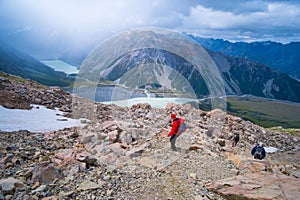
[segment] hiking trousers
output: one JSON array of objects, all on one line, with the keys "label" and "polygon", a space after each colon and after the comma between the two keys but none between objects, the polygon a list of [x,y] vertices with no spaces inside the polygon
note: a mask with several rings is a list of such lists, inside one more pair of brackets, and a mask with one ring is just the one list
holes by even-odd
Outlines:
[{"label": "hiking trousers", "polygon": [[177,139],[180,135],[180,133],[176,133],[178,134],[174,134],[170,137],[171,149],[176,149],[176,141]]}]

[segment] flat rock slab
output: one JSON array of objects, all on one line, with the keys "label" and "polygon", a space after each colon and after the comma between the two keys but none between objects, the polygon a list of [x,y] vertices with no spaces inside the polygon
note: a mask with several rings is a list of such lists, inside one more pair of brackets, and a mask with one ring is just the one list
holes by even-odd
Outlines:
[{"label": "flat rock slab", "polygon": [[0,182],[0,187],[1,187],[4,194],[12,194],[14,193],[16,189],[21,188],[25,189],[24,188],[26,187],[24,183],[21,181],[17,179],[13,178],[8,178],[6,179],[1,179]]},{"label": "flat rock slab", "polygon": [[298,199],[300,196],[300,189],[299,187],[300,183],[300,179],[294,177],[288,176],[281,174],[273,174],[265,172],[261,172],[257,173],[252,173],[241,175],[221,180],[219,180],[208,185],[208,189],[216,192],[222,195],[227,199],[262,199],[266,200],[283,199]]},{"label": "flat rock slab", "polygon": [[93,182],[89,180],[86,180],[81,183],[80,184],[77,189],[79,191],[94,190],[101,188],[102,186],[97,183]]}]

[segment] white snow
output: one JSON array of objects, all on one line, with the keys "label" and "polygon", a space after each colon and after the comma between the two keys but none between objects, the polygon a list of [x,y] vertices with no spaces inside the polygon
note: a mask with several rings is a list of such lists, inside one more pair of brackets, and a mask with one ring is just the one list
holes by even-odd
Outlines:
[{"label": "white snow", "polygon": [[59,130],[65,128],[79,126],[84,126],[84,124],[80,122],[83,119],[72,119],[63,117],[63,112],[56,110],[48,109],[44,106],[32,105],[34,107],[30,110],[16,109],[7,109],[0,105],[0,131],[6,131],[11,132],[9,131],[27,130],[31,132],[45,132],[53,130]]},{"label": "white snow", "polygon": [[264,147],[266,152],[269,153],[274,153],[278,151],[278,149],[274,147],[270,147],[272,146],[268,147]]}]

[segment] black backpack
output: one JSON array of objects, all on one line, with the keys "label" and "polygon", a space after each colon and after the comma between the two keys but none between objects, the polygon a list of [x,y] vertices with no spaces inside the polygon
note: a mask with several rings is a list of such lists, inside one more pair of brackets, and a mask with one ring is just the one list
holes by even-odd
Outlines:
[{"label": "black backpack", "polygon": [[254,158],[257,159],[261,159],[259,160],[263,159],[263,147],[259,147],[261,146],[257,147],[255,152],[254,153]]}]

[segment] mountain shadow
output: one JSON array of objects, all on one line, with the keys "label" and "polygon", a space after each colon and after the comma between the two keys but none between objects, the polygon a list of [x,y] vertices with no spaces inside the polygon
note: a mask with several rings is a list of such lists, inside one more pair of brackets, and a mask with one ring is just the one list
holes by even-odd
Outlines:
[{"label": "mountain shadow", "polygon": [[24,78],[33,80],[45,85],[52,86],[58,86],[62,87],[69,86],[73,81],[73,79],[67,76],[65,73],[56,71],[32,57],[13,48],[3,42],[0,41],[0,70],[7,73],[23,77]]}]

